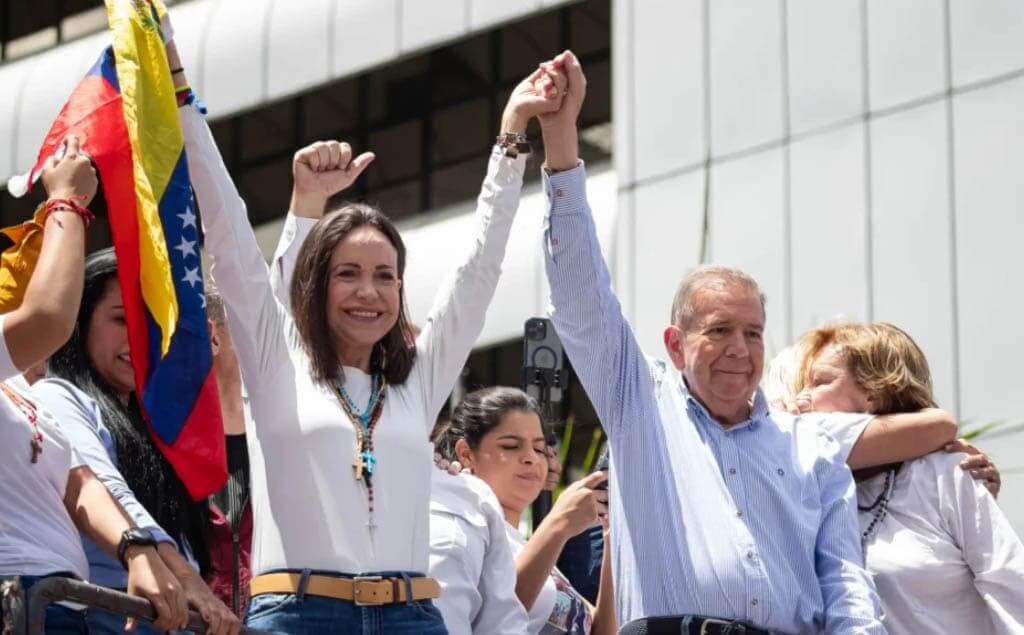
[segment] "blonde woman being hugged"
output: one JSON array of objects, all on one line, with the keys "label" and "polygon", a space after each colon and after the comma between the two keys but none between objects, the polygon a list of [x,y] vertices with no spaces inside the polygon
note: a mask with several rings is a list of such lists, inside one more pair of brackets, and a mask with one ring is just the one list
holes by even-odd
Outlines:
[{"label": "blonde woman being hugged", "polygon": [[[559,109],[561,96],[552,80],[534,83],[544,73],[539,69],[514,90],[504,113],[501,142],[492,150],[476,213],[477,232],[458,268],[441,287],[434,306],[413,346],[404,305],[405,248],[395,225],[380,211],[367,205],[349,204],[326,213],[314,226],[298,254],[289,296],[294,317],[274,296],[269,274],[246,214],[201,113],[187,106],[181,112],[191,175],[202,212],[213,277],[223,297],[253,418],[248,435],[255,525],[252,558],[253,578],[247,625],[279,632],[446,633],[441,616],[430,600],[439,594],[438,582],[424,576],[428,563],[428,505],[433,460],[428,434],[481,329],[485,312],[496,286],[513,217],[519,201],[525,158],[516,142],[532,116]],[[297,168],[343,175],[339,179],[323,178],[318,204],[350,184],[372,160],[370,153],[354,157],[345,143]],[[174,81],[184,85],[184,73],[177,73]],[[180,67],[171,48],[171,67]]]},{"label": "blonde woman being hugged", "polygon": [[[917,459],[854,471],[866,565],[876,584],[889,634],[947,633],[1006,634],[1024,632],[1024,547],[984,484],[958,466],[964,455],[936,451]],[[803,336],[799,344],[800,369],[797,380],[798,401],[812,411],[858,411],[879,414],[926,412],[935,406],[928,364],[922,351],[907,333],[888,323],[869,324],[839,324],[814,329]],[[829,430],[847,452],[865,431],[863,427]]]}]

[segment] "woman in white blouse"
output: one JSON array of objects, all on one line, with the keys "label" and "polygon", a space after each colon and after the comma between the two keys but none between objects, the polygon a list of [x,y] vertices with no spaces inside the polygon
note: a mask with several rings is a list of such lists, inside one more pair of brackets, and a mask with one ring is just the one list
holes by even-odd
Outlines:
[{"label": "woman in white blouse", "polygon": [[[298,255],[289,296],[295,318],[278,302],[242,202],[224,166],[205,121],[195,108],[181,109],[189,169],[201,211],[214,279],[222,295],[244,382],[250,397],[253,428],[247,431],[251,462],[254,521],[252,594],[246,624],[267,630],[295,632],[445,633],[442,617],[430,601],[440,593],[436,581],[423,576],[428,564],[429,486],[433,469],[428,434],[477,337],[499,276],[505,246],[520,194],[525,156],[507,143],[493,150],[476,212],[478,230],[460,265],[443,287],[415,345],[409,343],[404,301],[405,248],[393,223],[373,207],[351,204],[329,212],[313,227]],[[295,194],[322,207],[330,195],[348,186],[374,158],[366,153],[353,159],[347,144],[337,153],[325,144],[319,154],[295,169]],[[555,81],[538,71],[513,90],[502,123],[502,132],[522,134],[530,117],[559,108],[562,97]],[[173,68],[181,65],[171,47],[168,55]],[[175,73],[175,84],[185,85],[184,73]]]},{"label": "woman in white blouse", "polygon": [[[926,633],[1024,633],[1024,547],[982,482],[958,467],[963,455],[936,452],[917,459],[855,472],[866,565],[873,576],[881,600],[888,631],[894,635]],[[883,414],[920,411],[934,406],[929,368],[923,352],[906,333],[889,323],[833,325],[815,329],[804,335],[799,346],[798,399],[815,411],[853,411]],[[834,430],[833,435],[846,447],[856,443],[859,430]]]},{"label": "woman in white blouse", "polygon": [[[515,591],[529,615],[528,634],[568,633],[576,635],[614,633],[616,629],[612,603],[607,550],[602,568],[601,586],[596,607],[591,606],[571,585],[554,565],[566,541],[607,516],[607,492],[596,487],[608,478],[606,473],[598,472],[572,484],[560,495],[551,511],[526,541],[518,531],[521,515],[542,491],[548,471],[547,448],[539,408],[532,398],[516,388],[495,387],[478,390],[467,395],[453,411],[450,422],[434,442],[440,455],[450,461],[456,461],[492,488],[506,521],[505,530],[515,556]],[[471,506],[435,510],[433,516],[438,524],[437,531],[432,524],[432,559],[466,560],[466,555],[446,553],[455,547],[443,535],[449,532],[472,537],[481,533],[472,520],[479,510]],[[449,565],[442,569],[458,582],[451,583],[463,587],[456,566]],[[462,569],[471,577],[479,575],[480,564],[468,566],[462,563]]]},{"label": "woman in white blouse", "polygon": [[[0,484],[0,576],[20,576],[24,591],[50,576],[88,579],[89,566],[79,536],[79,529],[110,555],[120,554],[127,571],[127,592],[150,599],[157,613],[156,626],[163,630],[183,626],[188,614],[180,587],[153,547],[122,544],[124,532],[134,525],[71,445],[58,419],[41,407],[21,373],[45,360],[71,335],[82,291],[85,230],[92,216],[86,208],[97,190],[97,179],[87,156],[79,151],[78,138],[67,137],[63,158],[49,160],[40,176],[48,195],[45,213],[39,221],[44,231],[35,269],[22,287],[23,272],[4,271],[4,301],[11,301],[23,289],[20,303],[0,314]],[[46,610],[46,633],[85,633],[85,611],[53,602]],[[22,260],[4,261],[4,266],[26,264]]]}]

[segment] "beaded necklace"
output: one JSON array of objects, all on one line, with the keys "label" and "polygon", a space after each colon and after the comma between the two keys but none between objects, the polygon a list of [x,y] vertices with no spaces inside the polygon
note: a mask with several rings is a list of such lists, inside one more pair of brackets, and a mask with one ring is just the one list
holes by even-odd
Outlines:
[{"label": "beaded necklace", "polygon": [[868,541],[872,533],[875,529],[882,521],[887,513],[887,509],[894,487],[896,470],[893,469],[886,472],[885,481],[881,492],[874,502],[867,507],[858,505],[858,510],[865,512],[874,510],[874,514],[872,519],[867,528],[862,531],[862,547],[866,551]]},{"label": "beaded necklace", "polygon": [[30,462],[34,464],[38,462],[38,458],[43,449],[43,442],[44,438],[38,424],[38,415],[36,406],[8,386],[4,383],[0,383],[0,388],[10,401],[19,408],[26,417],[33,429],[30,441]]},{"label": "beaded necklace", "polygon": [[364,411],[360,411],[341,382],[336,380],[331,385],[340,404],[353,425],[356,442],[352,466],[354,480],[363,482],[367,490],[369,518],[367,525],[371,531],[377,527],[374,521],[374,495],[372,478],[377,462],[374,452],[373,441],[373,433],[382,413],[387,386],[384,377],[374,374],[371,379],[371,396]]}]

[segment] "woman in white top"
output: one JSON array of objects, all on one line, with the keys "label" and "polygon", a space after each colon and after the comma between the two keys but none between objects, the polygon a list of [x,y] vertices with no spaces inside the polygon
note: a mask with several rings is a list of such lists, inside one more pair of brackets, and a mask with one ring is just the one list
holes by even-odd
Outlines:
[{"label": "woman in white top", "polygon": [[[957,467],[961,454],[932,453],[918,459],[855,472],[866,565],[873,576],[885,612],[884,624],[893,635],[928,633],[1024,633],[1024,547],[984,485]],[[929,369],[924,354],[907,334],[889,323],[867,324],[840,324],[812,330],[801,339],[799,350],[798,397],[816,411],[863,411],[881,414],[915,412],[934,407]],[[861,429],[831,431],[847,453]]]},{"label": "woman in white top", "polygon": [[[111,555],[120,553],[128,569],[127,592],[150,599],[158,614],[156,625],[165,630],[184,626],[187,616],[184,598],[173,575],[167,570],[154,548],[122,544],[123,533],[134,525],[70,444],[59,422],[37,403],[21,373],[45,360],[71,335],[82,290],[85,229],[92,216],[86,208],[96,192],[97,179],[76,137],[68,137],[62,159],[49,159],[41,178],[48,195],[43,238],[37,264],[26,286],[20,306],[0,316],[0,483],[0,576],[19,576],[26,591],[46,577],[57,576],[88,579],[88,564],[79,537],[79,529]],[[87,633],[84,612],[52,603],[46,613],[46,633]]]},{"label": "woman in white top", "polygon": [[[212,274],[223,298],[243,378],[250,397],[252,429],[247,431],[251,462],[254,521],[251,595],[247,625],[293,633],[337,631],[445,633],[441,615],[429,601],[439,594],[437,582],[423,576],[428,564],[428,503],[432,464],[428,434],[435,418],[453,386],[477,336],[496,285],[511,224],[519,200],[525,157],[508,144],[494,149],[477,207],[478,232],[460,266],[443,287],[418,339],[410,346],[402,289],[406,254],[399,234],[388,218],[370,206],[351,204],[327,213],[313,228],[298,255],[289,296],[295,319],[275,298],[267,269],[240,199],[201,114],[194,107],[180,110],[190,171],[205,228],[206,248],[213,261]],[[353,158],[347,147],[340,157],[324,145],[324,155],[296,168],[296,184],[312,183],[321,207],[332,193],[349,185],[373,159],[369,153]],[[540,70],[513,91],[502,124],[503,132],[524,134],[529,117],[557,109],[562,99],[552,81],[534,86]],[[185,73],[175,73],[175,82],[184,85]],[[181,64],[171,52],[172,67]]]},{"label": "woman in white top", "polygon": [[598,472],[572,484],[560,495],[551,511],[526,541],[518,530],[522,513],[538,497],[544,486],[548,470],[548,463],[539,407],[533,399],[518,389],[503,387],[480,389],[467,395],[453,411],[451,421],[435,441],[438,452],[448,461],[456,461],[491,487],[503,512],[506,523],[505,530],[515,555],[516,593],[529,615],[529,634],[568,633],[579,635],[590,633],[615,633],[616,627],[612,604],[607,550],[602,568],[602,581],[596,608],[590,606],[554,565],[566,541],[607,515],[607,492],[595,488],[608,477],[605,472]]}]

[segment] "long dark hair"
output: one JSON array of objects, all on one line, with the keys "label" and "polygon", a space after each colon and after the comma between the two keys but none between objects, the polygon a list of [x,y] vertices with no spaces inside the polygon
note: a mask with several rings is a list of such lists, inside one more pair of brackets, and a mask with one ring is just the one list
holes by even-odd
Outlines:
[{"label": "long dark hair", "polygon": [[113,249],[106,249],[92,254],[86,259],[83,294],[74,331],[71,338],[49,359],[49,374],[65,380],[79,388],[97,403],[104,423],[113,440],[117,456],[117,467],[139,502],[168,534],[178,540],[185,538],[204,574],[210,566],[207,542],[208,514],[204,502],[194,502],[166,458],[160,453],[150,435],[133,391],[124,402],[91,364],[86,348],[89,325],[96,307],[105,295],[110,283],[117,281],[117,262]]},{"label": "long dark hair", "polygon": [[[406,248],[396,227],[386,215],[372,206],[360,203],[348,203],[338,209],[329,212],[318,221],[306,239],[299,252],[290,288],[290,297],[294,321],[305,351],[310,359],[312,377],[317,383],[328,384],[337,377],[339,365],[327,319],[326,299],[331,257],[336,246],[351,232],[361,227],[369,226],[381,232],[397,252],[398,279],[403,282],[406,263]],[[399,314],[396,323],[374,347],[370,359],[370,372],[381,373],[389,384],[402,384],[407,379],[415,360],[415,349],[410,339],[412,331],[405,306],[405,286],[399,288]]]},{"label": "long dark hair", "polygon": [[457,441],[464,438],[471,449],[476,450],[485,436],[499,425],[504,417],[511,412],[526,412],[535,414],[541,419],[542,430],[545,430],[544,417],[536,400],[521,390],[512,387],[499,386],[480,389],[466,395],[455,408],[448,423],[434,437],[435,451],[450,461],[457,459],[455,448]]}]

